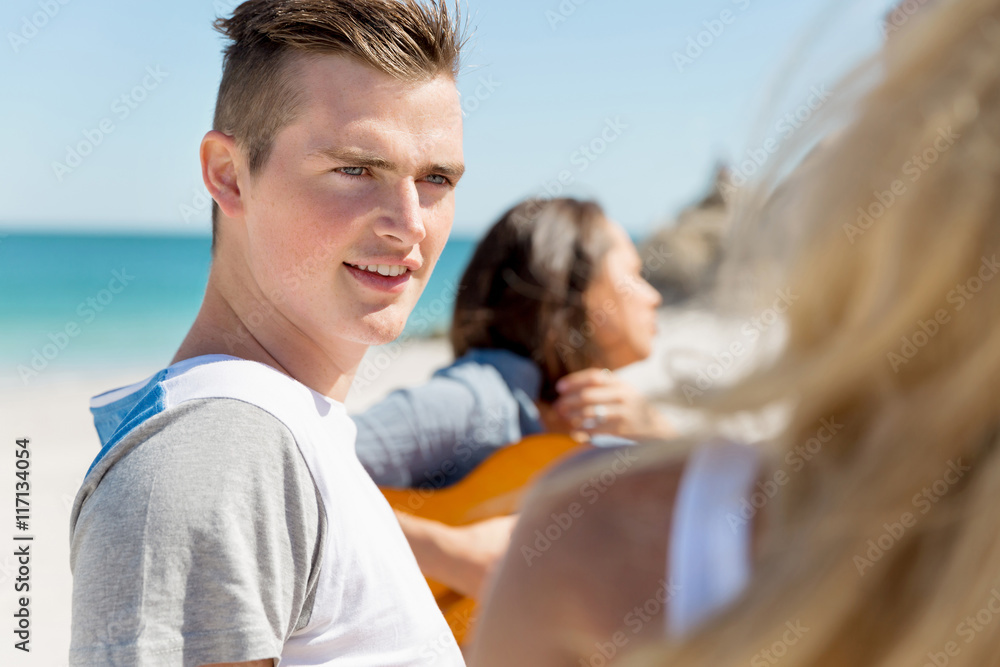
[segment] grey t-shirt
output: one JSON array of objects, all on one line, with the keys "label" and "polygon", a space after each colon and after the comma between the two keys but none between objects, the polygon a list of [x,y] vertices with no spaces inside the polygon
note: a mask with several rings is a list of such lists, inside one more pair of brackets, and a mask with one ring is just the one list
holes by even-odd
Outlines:
[{"label": "grey t-shirt", "polygon": [[226,355],[205,355],[176,363],[144,381],[93,397],[90,406],[103,447],[85,479],[71,515],[71,556],[74,575],[72,665],[191,665],[276,658],[283,667],[335,664],[353,667],[465,667],[461,652],[429,589],[390,505],[360,464],[354,450],[356,427],[341,404],[267,365]]},{"label": "grey t-shirt", "polygon": [[75,576],[70,665],[196,665],[226,661],[248,661],[280,656],[286,637],[309,622],[320,562],[325,520],[311,474],[287,426],[262,408],[236,399],[190,400],[148,419],[107,452],[97,463],[77,495],[71,518],[71,566]]}]

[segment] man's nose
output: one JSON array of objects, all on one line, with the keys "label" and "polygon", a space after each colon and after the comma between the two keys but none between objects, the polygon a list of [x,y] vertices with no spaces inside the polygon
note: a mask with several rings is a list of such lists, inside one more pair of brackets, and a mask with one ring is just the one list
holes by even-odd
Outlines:
[{"label": "man's nose", "polygon": [[381,237],[393,237],[405,245],[410,246],[420,243],[426,237],[426,232],[423,221],[423,213],[416,185],[413,181],[407,180],[395,187],[387,195],[387,200],[383,208],[384,213],[379,219],[376,231]]}]

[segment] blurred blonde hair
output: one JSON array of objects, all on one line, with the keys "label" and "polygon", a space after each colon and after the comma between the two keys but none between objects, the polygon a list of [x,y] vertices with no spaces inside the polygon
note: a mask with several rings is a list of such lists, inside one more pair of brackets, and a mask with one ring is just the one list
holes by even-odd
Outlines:
[{"label": "blurred blonde hair", "polygon": [[[845,103],[827,105],[814,128],[851,114],[851,122],[778,186],[778,166],[751,197],[738,238],[737,267],[756,273],[761,294],[788,287],[799,297],[787,314],[788,342],[779,358],[733,388],[711,398],[710,408],[723,415],[785,402],[793,407],[790,423],[773,444],[768,474],[785,467],[785,457],[816,434],[823,418],[844,426],[765,506],[752,583],[738,602],[688,638],[641,650],[623,665],[773,665],[761,651],[781,643],[791,621],[809,630],[771,655],[787,666],[924,665],[934,658],[962,665],[1000,664],[1000,614],[977,615],[1000,590],[1000,458],[996,452],[1000,417],[1000,276],[995,276],[1000,243],[1000,0],[946,0],[926,7],[871,61],[844,80],[835,94],[842,101],[863,88],[847,111]],[[968,466],[962,477],[945,471]]]}]

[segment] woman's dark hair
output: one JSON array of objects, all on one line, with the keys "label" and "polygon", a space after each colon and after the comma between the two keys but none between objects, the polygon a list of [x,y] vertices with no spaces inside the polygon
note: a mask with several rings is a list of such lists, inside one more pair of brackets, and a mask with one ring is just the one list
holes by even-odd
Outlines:
[{"label": "woman's dark hair", "polygon": [[611,243],[606,216],[598,203],[562,198],[549,200],[527,200],[505,213],[480,242],[461,280],[449,338],[457,359],[473,348],[505,349],[533,360],[542,372],[541,401],[550,402],[556,399],[555,383],[566,374],[597,365],[601,354],[590,334],[583,295],[593,280]]}]

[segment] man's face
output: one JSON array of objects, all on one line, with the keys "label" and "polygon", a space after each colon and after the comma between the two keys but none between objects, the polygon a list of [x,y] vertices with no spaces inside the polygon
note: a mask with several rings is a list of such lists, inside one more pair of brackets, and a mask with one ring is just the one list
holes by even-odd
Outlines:
[{"label": "man's face", "polygon": [[462,121],[459,97],[453,78],[445,75],[419,83],[404,82],[340,55],[300,59],[291,69],[304,95],[300,115],[274,137],[272,152],[262,171],[248,183],[240,184],[246,230],[246,262],[257,287],[293,330],[326,349],[344,340],[369,345],[387,343],[399,335],[423,290],[449,234],[454,215],[454,189],[463,169]]}]

